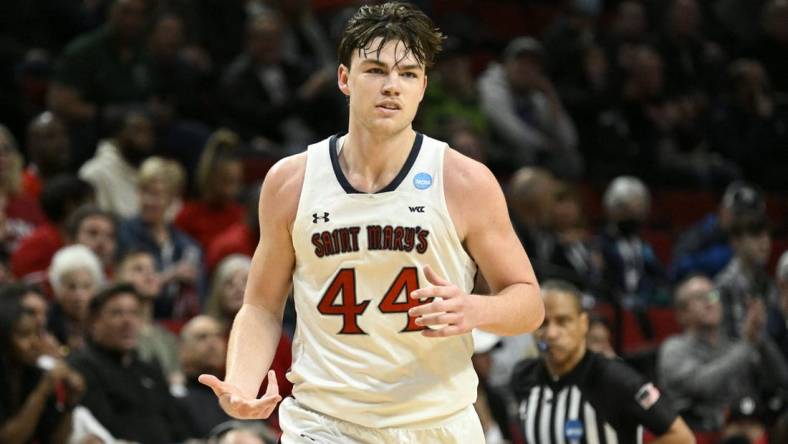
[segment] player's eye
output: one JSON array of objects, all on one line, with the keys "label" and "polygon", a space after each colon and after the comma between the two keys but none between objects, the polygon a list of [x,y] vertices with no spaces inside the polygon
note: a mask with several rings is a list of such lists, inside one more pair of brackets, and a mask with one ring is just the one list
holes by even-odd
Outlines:
[{"label": "player's eye", "polygon": [[380,68],[370,68],[366,71],[369,73],[376,74],[382,74],[383,72],[384,71]]},{"label": "player's eye", "polygon": [[414,72],[406,72],[402,74],[402,75],[409,78],[416,78],[418,77],[416,73]]}]

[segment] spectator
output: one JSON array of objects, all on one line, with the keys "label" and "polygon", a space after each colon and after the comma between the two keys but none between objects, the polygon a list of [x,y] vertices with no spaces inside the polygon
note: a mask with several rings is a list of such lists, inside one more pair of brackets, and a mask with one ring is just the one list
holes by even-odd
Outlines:
[{"label": "spectator", "polygon": [[662,265],[656,256],[650,244],[641,238],[640,231],[648,219],[651,203],[649,190],[640,179],[630,176],[620,176],[613,180],[604,193],[603,200],[607,223],[599,238],[599,242],[604,264],[604,281],[610,288],[614,301],[621,304],[626,308],[637,308],[641,309],[650,304],[666,303],[669,299],[666,289],[666,278]]},{"label": "spectator", "polygon": [[613,348],[611,340],[611,332],[609,324],[607,320],[600,316],[589,316],[589,326],[586,338],[587,346],[590,351],[597,353],[607,358],[612,359],[616,357],[616,354]]},{"label": "spectator", "polygon": [[[303,151],[308,142],[312,141],[314,131],[308,122],[307,110],[329,84],[335,73],[324,68],[309,75],[282,57],[282,20],[275,12],[266,12],[250,18],[247,24],[246,50],[235,59],[224,74],[220,88],[226,122],[229,127],[239,133],[244,140],[258,139],[252,143],[273,149],[280,153]],[[332,114],[324,109],[320,113],[324,117]]]},{"label": "spectator", "polygon": [[539,42],[529,37],[519,37],[509,43],[503,53],[503,64],[491,63],[479,79],[479,86],[482,109],[490,123],[495,142],[500,144],[501,153],[492,153],[489,159],[509,168],[524,166],[543,166],[556,175],[577,179],[583,172],[583,161],[577,150],[577,137],[574,125],[563,107],[551,81],[543,71],[543,48]]},{"label": "spectator", "polygon": [[762,62],[770,78],[773,82],[774,90],[783,97],[783,101],[788,93],[788,69],[784,62],[788,56],[788,0],[769,0],[762,11],[762,21],[763,33],[750,52],[754,57]]},{"label": "spectator", "polygon": [[[112,0],[105,26],[78,37],[67,46],[56,65],[53,82],[49,91],[49,105],[52,110],[63,117],[74,128],[88,131],[86,125],[98,123],[106,116],[117,112],[122,108],[144,104],[149,96],[151,89],[149,68],[145,57],[142,37],[146,16],[146,2],[142,0]],[[94,132],[93,137],[83,136],[75,148],[84,149],[84,144],[96,141]],[[91,155],[89,151],[76,152],[73,160],[79,163]]]},{"label": "spectator", "polygon": [[35,117],[27,127],[27,150],[30,161],[23,175],[23,187],[26,193],[33,199],[38,199],[45,183],[56,175],[68,172],[71,148],[66,126],[63,120],[50,111],[46,111]]},{"label": "spectator", "polygon": [[[771,90],[770,81],[761,62],[749,59],[739,59],[731,63],[727,71],[729,87],[719,104],[712,114],[710,142],[715,150],[725,157],[735,161],[749,180],[758,180],[763,186],[784,187],[787,183],[784,173],[788,160],[782,149],[788,142],[788,131],[785,127],[785,112],[778,110],[774,94]],[[762,162],[767,157],[770,162]]]},{"label": "spectator", "polygon": [[103,284],[105,279],[100,262],[94,253],[84,245],[72,245],[61,249],[54,256],[48,272],[49,280],[54,292],[54,300],[48,319],[48,328],[60,343],[67,347],[69,351],[81,349],[84,345],[88,330],[88,310],[90,302]]},{"label": "spectator", "polygon": [[486,136],[489,129],[487,119],[481,109],[477,85],[471,69],[471,56],[459,38],[448,37],[444,43],[444,47],[437,60],[433,71],[430,75],[430,86],[427,90],[424,98],[423,107],[419,114],[420,126],[425,133],[452,134],[451,127],[453,122],[459,121],[479,135]]},{"label": "spectator", "polygon": [[682,279],[688,275],[697,272],[713,278],[727,265],[733,255],[729,240],[728,232],[735,218],[751,213],[758,214],[765,214],[765,204],[762,194],[751,184],[737,181],[730,184],[727,188],[720,202],[717,212],[706,215],[703,219],[680,235],[674,249],[671,276],[674,282]]},{"label": "spectator", "polygon": [[226,355],[225,328],[213,317],[205,315],[198,315],[186,323],[181,331],[180,364],[184,374],[185,392],[183,396],[176,398],[179,410],[183,412],[189,431],[189,436],[193,438],[206,438],[214,427],[231,419],[221,408],[215,400],[215,396],[210,388],[199,383],[196,378],[203,373],[223,375]]},{"label": "spectator", "polygon": [[38,364],[40,353],[40,327],[32,314],[25,309],[19,297],[2,297],[0,301],[0,392],[0,442],[7,443],[45,442],[66,443],[71,432],[72,418],[71,412],[82,396],[84,389],[84,380],[66,364],[58,360],[52,360],[45,370]]},{"label": "spectator", "polygon": [[203,151],[197,170],[197,184],[199,199],[186,202],[174,220],[174,225],[196,240],[205,249],[228,227],[243,221],[244,207],[237,201],[241,190],[243,178],[243,165],[239,156],[240,141],[237,135],[227,130],[218,130],[212,135]]},{"label": "spectator", "polygon": [[37,203],[26,196],[21,191],[22,158],[15,139],[11,133],[4,125],[0,124],[0,209],[3,213],[4,219],[4,230],[2,240],[2,246],[6,253],[10,254],[15,250],[19,241],[30,234],[36,226],[44,222],[44,217]]},{"label": "spectator", "polygon": [[119,264],[116,281],[130,283],[139,295],[141,310],[140,317],[141,321],[139,333],[137,350],[139,357],[142,361],[160,366],[171,385],[183,384],[183,377],[177,357],[178,343],[177,339],[169,330],[154,322],[154,302],[161,293],[161,281],[157,271],[155,258],[150,252],[142,250],[131,250],[124,255]]},{"label": "spectator", "polygon": [[139,212],[139,199],[137,186],[139,165],[154,151],[155,135],[150,117],[142,112],[130,111],[120,116],[116,130],[113,134],[113,138],[102,141],[99,145],[97,153],[80,168],[79,176],[93,184],[97,193],[97,202],[100,208],[122,217],[133,217]]},{"label": "spectator", "polygon": [[788,360],[788,250],[782,253],[777,265],[775,274],[777,293],[774,303],[769,309],[767,325],[768,333],[775,343],[780,349],[785,359]]},{"label": "spectator", "polygon": [[206,267],[209,272],[213,272],[221,260],[232,254],[240,254],[252,257],[259,240],[259,195],[261,187],[257,185],[252,187],[252,191],[248,193],[244,200],[245,215],[243,220],[224,229],[211,243],[207,248],[206,257]]},{"label": "spectator", "polygon": [[211,290],[205,305],[205,313],[220,322],[225,330],[229,330],[235,315],[241,307],[248,273],[251,266],[251,258],[243,255],[230,255],[222,260],[213,276]]},{"label": "spectator", "polygon": [[164,376],[158,367],[141,361],[135,353],[141,320],[140,313],[140,297],[129,283],[107,287],[90,302],[90,342],[86,347],[70,356],[69,361],[85,378],[87,389],[82,403],[115,438],[151,444],[166,444],[183,440],[187,435],[183,419],[170,393]]},{"label": "spectator", "polygon": [[32,315],[38,326],[40,338],[38,351],[42,355],[46,355],[57,358],[62,358],[64,355],[64,351],[60,343],[51,332],[47,329],[47,325],[49,310],[49,302],[39,288],[22,284],[9,284],[0,286],[0,300],[13,299],[19,299],[22,307],[24,311]]},{"label": "spectator", "polygon": [[788,369],[777,347],[764,334],[765,313],[763,303],[754,303],[749,306],[743,322],[742,340],[735,340],[727,337],[722,325],[722,309],[718,294],[709,278],[696,275],[685,280],[677,287],[674,300],[678,319],[684,330],[682,334],[667,339],[659,349],[657,372],[658,379],[676,408],[682,415],[693,430],[700,432],[720,432],[724,424],[726,410],[734,400],[746,395],[762,400],[769,399],[776,389],[788,387]]},{"label": "spectator", "polygon": [[551,173],[541,168],[523,167],[517,171],[510,181],[508,188],[508,194],[510,206],[510,212],[514,227],[533,264],[538,277],[541,275],[540,271],[543,262],[547,263],[552,246],[552,228],[551,219],[555,202],[555,193],[560,185]]},{"label": "spectator", "polygon": [[74,243],[84,245],[91,249],[99,259],[106,274],[111,276],[114,269],[117,249],[117,221],[113,214],[99,209],[92,205],[85,205],[76,210],[69,218],[67,223],[68,239]]},{"label": "spectator", "polygon": [[199,312],[202,284],[199,274],[201,267],[201,251],[197,244],[188,236],[178,229],[168,220],[167,211],[181,192],[184,184],[185,176],[183,169],[177,162],[157,157],[151,157],[141,165],[139,175],[140,215],[121,222],[119,234],[120,251],[124,252],[134,249],[142,249],[152,254],[156,259],[157,270],[161,273],[164,294],[155,301],[154,317],[159,318],[186,319]]},{"label": "spectator", "polygon": [[644,426],[657,436],[656,443],[694,443],[694,439],[686,423],[676,413],[654,385],[619,360],[605,358],[587,349],[588,315],[582,307],[580,292],[569,284],[558,281],[544,282],[541,287],[546,311],[544,323],[535,333],[542,355],[539,359],[531,359],[521,362],[515,370],[511,385],[518,404],[519,424],[528,443],[549,442],[552,429],[568,442],[584,439],[588,442],[599,442],[599,437],[606,436],[606,442],[641,442]]},{"label": "spectator", "polygon": [[11,258],[11,266],[13,274],[17,277],[33,283],[43,282],[45,272],[56,251],[66,244],[67,222],[71,214],[81,206],[92,202],[94,198],[94,191],[90,184],[74,176],[66,174],[57,176],[48,181],[40,196],[40,203],[47,220],[21,242]]},{"label": "spectator", "polygon": [[765,215],[749,216],[736,219],[730,229],[729,233],[734,255],[730,262],[715,278],[715,284],[720,293],[721,302],[723,310],[723,327],[726,333],[735,338],[740,336],[743,321],[750,305],[754,299],[759,299],[765,304],[771,304],[770,297],[774,295],[774,285],[767,272],[766,267],[771,251],[771,239]]},{"label": "spectator", "polygon": [[253,422],[232,420],[221,424],[214,429],[211,434],[212,440],[209,442],[215,442],[218,444],[274,444],[278,442],[277,435],[274,431],[267,427],[261,422]]}]

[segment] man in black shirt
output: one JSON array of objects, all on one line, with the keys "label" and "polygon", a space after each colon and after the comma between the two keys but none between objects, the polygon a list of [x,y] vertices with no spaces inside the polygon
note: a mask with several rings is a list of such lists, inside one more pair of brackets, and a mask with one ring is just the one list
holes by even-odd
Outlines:
[{"label": "man in black shirt", "polygon": [[658,437],[653,443],[694,443],[694,437],[685,423],[669,406],[656,387],[619,360],[606,358],[586,349],[586,334],[588,330],[588,316],[581,306],[579,291],[567,283],[552,281],[541,285],[546,311],[544,323],[535,334],[543,357],[521,361],[513,373],[512,388],[518,403],[519,420],[527,443],[532,444],[595,444],[642,443],[644,426]]},{"label": "man in black shirt", "polygon": [[140,298],[131,284],[117,284],[104,290],[90,301],[90,316],[91,328],[89,345],[69,356],[69,363],[84,376],[87,388],[82,404],[90,410],[96,418],[115,438],[147,444],[166,444],[183,441],[187,436],[187,431],[160,367],[140,361],[135,351],[141,321]]}]

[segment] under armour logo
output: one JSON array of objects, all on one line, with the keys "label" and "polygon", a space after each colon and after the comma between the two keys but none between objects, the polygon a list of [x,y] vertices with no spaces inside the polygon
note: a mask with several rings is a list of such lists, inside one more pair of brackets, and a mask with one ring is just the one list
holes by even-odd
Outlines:
[{"label": "under armour logo", "polygon": [[320,220],[324,222],[329,222],[329,213],[327,212],[322,213],[325,215],[319,217],[318,213],[313,213],[313,223],[317,224],[316,223]]},{"label": "under armour logo", "polygon": [[409,206],[409,209],[411,213],[424,213],[425,206]]}]

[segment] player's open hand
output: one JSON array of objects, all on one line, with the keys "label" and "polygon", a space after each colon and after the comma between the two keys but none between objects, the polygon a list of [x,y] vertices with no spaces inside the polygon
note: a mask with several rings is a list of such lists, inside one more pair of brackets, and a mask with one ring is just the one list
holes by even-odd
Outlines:
[{"label": "player's open hand", "polygon": [[219,404],[227,414],[237,419],[265,419],[269,417],[277,404],[282,399],[279,393],[278,385],[274,370],[269,370],[268,375],[268,384],[265,394],[260,398],[249,397],[244,395],[239,388],[232,384],[225,382],[210,374],[203,374],[199,376],[198,381],[203,384],[211,388],[219,400]]},{"label": "player's open hand", "polygon": [[432,302],[411,308],[407,313],[412,317],[416,317],[415,324],[430,327],[422,331],[423,336],[434,337],[444,337],[467,333],[477,326],[478,306],[476,299],[480,296],[469,295],[434,272],[429,266],[424,266],[425,277],[434,286],[421,288],[410,293],[410,297],[416,299],[435,298]]}]

